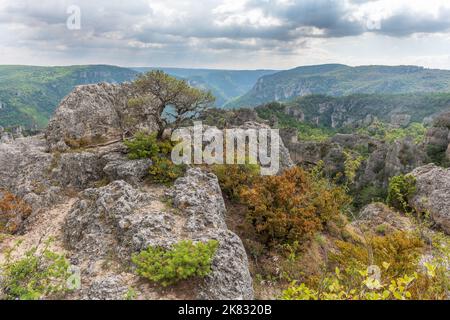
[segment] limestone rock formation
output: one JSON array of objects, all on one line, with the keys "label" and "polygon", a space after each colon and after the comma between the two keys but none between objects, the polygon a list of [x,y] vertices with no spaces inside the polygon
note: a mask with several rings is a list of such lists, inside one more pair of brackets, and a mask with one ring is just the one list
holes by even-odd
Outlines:
[{"label": "limestone rock formation", "polygon": [[[213,262],[212,273],[193,290],[194,299],[253,299],[252,281],[249,273],[247,258],[242,242],[236,235],[227,229],[225,222],[225,207],[217,179],[214,175],[203,172],[199,169],[189,169],[185,177],[177,180],[173,188],[167,191],[167,195],[172,201],[177,210],[165,207],[158,195],[140,191],[123,181],[116,181],[102,188],[85,190],[74,205],[66,218],[63,229],[65,242],[73,254],[72,257],[81,264],[95,264],[95,260],[100,261],[112,256],[125,263],[129,262],[132,253],[141,251],[150,246],[160,246],[168,248],[176,242],[187,239],[195,241],[207,241],[213,239],[219,241],[219,247]],[[99,286],[104,287],[104,280],[100,283],[94,281],[87,289],[91,293],[92,287]],[[99,274],[100,270],[93,267],[90,277]],[[114,297],[117,291],[122,292],[120,284],[119,289],[110,290]]]},{"label": "limestone rock formation", "polygon": [[374,231],[381,227],[383,228],[383,232],[387,233],[395,231],[412,231],[414,228],[412,223],[409,218],[394,210],[382,203],[374,203],[370,204],[363,208],[358,219],[353,222],[352,221],[352,225],[362,230],[367,229]]},{"label": "limestone rock formation", "polygon": [[417,179],[416,186],[417,190],[415,196],[410,201],[410,205],[420,212],[425,212],[429,213],[433,221],[448,234],[450,234],[450,169],[446,169],[431,164],[417,168],[411,173]]},{"label": "limestone rock formation", "polygon": [[128,101],[135,96],[129,84],[118,85],[114,84],[101,83],[99,84],[78,86],[66,97],[62,101],[49,123],[45,133],[49,149],[63,151],[69,148],[98,144],[119,139],[128,134],[140,130],[151,132],[158,130],[154,114],[151,110],[152,101],[148,102],[149,108],[128,107]]},{"label": "limestone rock formation", "polygon": [[440,115],[434,119],[433,126],[429,129],[427,133],[425,142],[426,150],[431,162],[439,164],[450,164],[450,112],[447,112]]},{"label": "limestone rock formation", "polygon": [[356,184],[361,188],[367,185],[374,185],[381,188],[386,188],[390,177],[400,174],[405,174],[422,165],[426,162],[426,156],[421,146],[416,144],[412,140],[408,138],[390,143],[382,142],[366,135],[352,134],[337,134],[327,141],[299,141],[296,130],[283,130],[281,132],[281,136],[286,146],[290,151],[290,155],[294,163],[304,166],[313,166],[323,160],[325,173],[330,176],[335,176],[339,173],[344,174],[345,150],[362,150],[367,154],[367,158],[362,163],[357,173]]}]

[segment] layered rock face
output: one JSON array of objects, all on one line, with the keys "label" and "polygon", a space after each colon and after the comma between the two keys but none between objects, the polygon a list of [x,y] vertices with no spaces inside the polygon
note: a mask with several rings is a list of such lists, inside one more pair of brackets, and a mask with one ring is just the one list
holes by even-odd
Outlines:
[{"label": "layered rock face", "polygon": [[128,83],[120,85],[104,83],[99,84],[78,86],[66,97],[62,101],[49,123],[45,132],[45,136],[50,150],[65,151],[71,147],[76,147],[88,145],[93,145],[121,138],[138,130],[152,132],[159,129],[155,120],[155,115],[152,111],[152,100],[148,101],[148,108],[128,107],[128,101],[136,96]]},{"label": "layered rock face", "polygon": [[416,169],[411,173],[416,179],[416,186],[417,190],[415,196],[409,201],[411,206],[420,212],[429,213],[433,221],[448,234],[450,234],[450,169],[445,169],[431,164]]}]

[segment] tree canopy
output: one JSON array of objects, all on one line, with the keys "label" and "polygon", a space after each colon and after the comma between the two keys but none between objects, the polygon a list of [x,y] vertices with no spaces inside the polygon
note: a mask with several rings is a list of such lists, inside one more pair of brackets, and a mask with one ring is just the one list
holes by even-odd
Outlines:
[{"label": "tree canopy", "polygon": [[136,90],[142,95],[137,103],[145,104],[145,100],[150,96],[155,97],[158,103],[155,115],[160,126],[160,136],[167,124],[163,117],[163,111],[174,119],[171,125],[175,128],[187,120],[195,117],[214,103],[215,99],[211,92],[192,87],[188,84],[186,80],[176,78],[171,76],[160,70],[154,70],[139,76],[133,83]]}]

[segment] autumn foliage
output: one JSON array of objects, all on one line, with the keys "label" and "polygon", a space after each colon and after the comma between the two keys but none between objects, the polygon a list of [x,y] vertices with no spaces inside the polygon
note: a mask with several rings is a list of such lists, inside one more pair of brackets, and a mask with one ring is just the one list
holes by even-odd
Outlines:
[{"label": "autumn foliage", "polygon": [[244,188],[241,193],[241,198],[248,208],[247,217],[254,227],[261,241],[267,244],[276,243],[290,243],[305,240],[324,228],[328,222],[337,219],[344,208],[350,204],[351,200],[342,189],[319,177],[298,167],[295,167],[286,171],[281,176],[270,176],[262,177],[249,188]]},{"label": "autumn foliage", "polygon": [[14,234],[19,230],[22,223],[31,213],[31,209],[23,200],[9,192],[4,190],[0,190],[0,233],[7,233]]}]

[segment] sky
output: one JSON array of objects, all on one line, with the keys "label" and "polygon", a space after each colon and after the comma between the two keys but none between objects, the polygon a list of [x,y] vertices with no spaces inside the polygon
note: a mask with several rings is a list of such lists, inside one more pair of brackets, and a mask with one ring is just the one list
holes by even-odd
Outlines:
[{"label": "sky", "polygon": [[96,64],[111,64],[123,66],[139,66],[238,69],[287,69],[303,65],[331,63],[341,63],[351,65],[419,65],[431,68],[450,69],[450,1],[446,0],[207,0],[0,0],[0,64],[55,65]]}]

